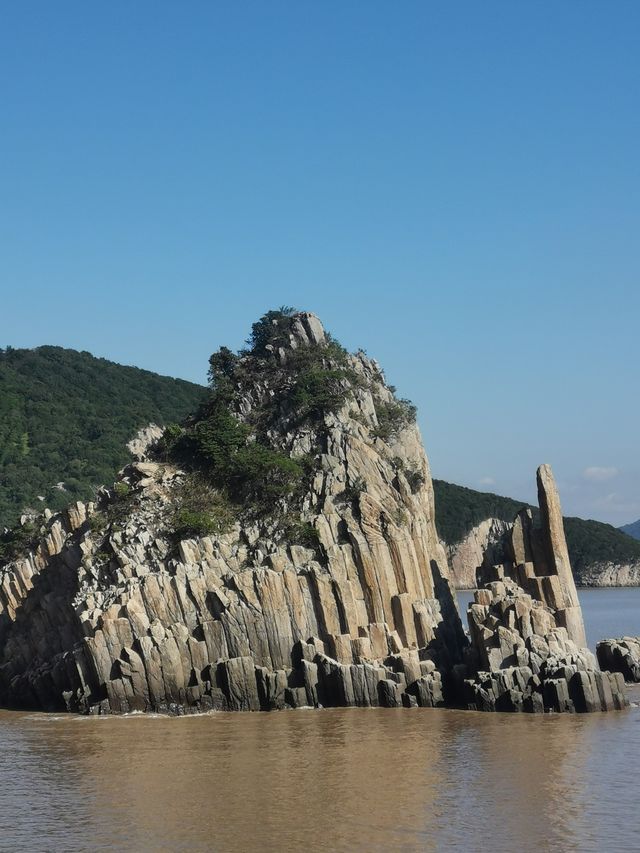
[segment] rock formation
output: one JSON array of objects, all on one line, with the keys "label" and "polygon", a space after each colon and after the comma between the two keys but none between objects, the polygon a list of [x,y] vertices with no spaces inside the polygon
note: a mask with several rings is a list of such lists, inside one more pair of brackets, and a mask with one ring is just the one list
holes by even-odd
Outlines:
[{"label": "rock formation", "polygon": [[586,646],[586,639],[582,615],[572,571],[564,532],[563,521],[559,498],[553,474],[549,465],[541,465],[537,473],[538,497],[542,521],[541,528],[543,533],[542,548],[542,559],[546,559],[547,565],[538,566],[534,560],[535,583],[540,599],[555,608],[557,621],[566,628],[570,639],[580,646]]},{"label": "rock formation", "polygon": [[466,707],[480,710],[582,712],[600,710],[605,711],[624,708],[627,704],[622,676],[617,673],[601,672],[592,653],[571,640],[565,627],[558,623],[557,612],[528,594],[513,580],[505,578],[491,582],[475,593],[475,603],[470,605],[468,615],[472,644],[466,664],[455,668],[459,692]]},{"label": "rock formation", "polygon": [[616,639],[605,639],[597,644],[596,653],[599,664],[603,668],[621,674],[626,682],[640,682],[640,637],[624,637]]},{"label": "rock formation", "polygon": [[444,545],[450,567],[451,579],[456,589],[472,589],[476,587],[477,581],[477,569],[484,564],[492,565],[498,562],[498,556],[502,549],[502,542],[505,536],[512,527],[509,523],[497,518],[487,518],[472,528],[461,541],[453,545]]},{"label": "rock formation", "polygon": [[[323,413],[319,422],[293,426],[284,414],[271,430],[271,442],[293,457],[312,456],[313,470],[303,494],[301,517],[313,534],[310,542],[285,541],[272,518],[238,517],[227,532],[175,541],[172,518],[190,475],[170,462],[137,461],[124,470],[114,489],[102,491],[95,505],[78,504],[45,522],[41,543],[33,551],[3,568],[0,589],[0,703],[5,706],[86,711],[252,709],[318,704],[345,705],[441,704],[443,700],[441,672],[459,658],[465,641],[448,577],[447,563],[435,529],[431,477],[417,427],[410,419],[378,438],[382,417],[397,405],[377,364],[362,353],[345,359],[354,387],[341,406]],[[319,320],[311,314],[293,316],[283,341],[267,345],[265,357],[286,365],[292,351],[305,347],[330,348]],[[266,370],[235,389],[235,417],[248,423],[261,401],[279,398]]]},{"label": "rock formation", "polygon": [[599,587],[603,588],[636,586],[640,586],[640,561],[621,562],[605,561],[599,561],[579,570],[575,574],[576,582],[582,587]]},{"label": "rock formation", "polygon": [[39,539],[0,569],[0,706],[88,712],[251,710],[323,705],[435,706],[444,704],[498,710],[592,710],[624,706],[620,677],[602,673],[584,646],[580,613],[571,583],[558,501],[550,471],[544,466],[539,473],[543,527],[539,531],[525,512],[513,527],[511,563],[496,567],[470,609],[471,647],[463,631],[453,595],[446,557],[436,533],[431,475],[411,405],[396,399],[377,363],[361,352],[350,356],[326,335],[317,316],[272,311],[254,326],[250,349],[236,355],[223,348],[211,358],[212,399],[181,428],[169,430],[150,448],[151,429],[134,444],[137,460],[124,469],[112,489],[101,489],[93,504],[76,503],[63,513],[41,517]]},{"label": "rock formation", "polygon": [[[524,504],[509,498],[482,492],[434,479],[434,491],[436,502],[436,523],[450,563],[452,580],[457,589],[475,588],[477,567],[503,562],[502,554],[513,519]],[[599,522],[565,517],[563,521],[574,580],[578,587],[637,586],[640,582],[640,543],[621,531]]]},{"label": "rock formation", "polygon": [[465,663],[454,668],[458,692],[467,707],[483,710],[536,711],[586,711],[619,709],[625,707],[624,681],[618,673],[601,672],[592,653],[587,649],[581,611],[568,556],[557,489],[550,467],[545,464],[538,469],[537,477],[540,506],[540,524],[536,526],[530,509],[519,512],[510,531],[508,547],[509,558],[502,564],[481,569],[486,584],[475,593],[475,602],[470,605],[468,615],[472,648],[467,651]]}]

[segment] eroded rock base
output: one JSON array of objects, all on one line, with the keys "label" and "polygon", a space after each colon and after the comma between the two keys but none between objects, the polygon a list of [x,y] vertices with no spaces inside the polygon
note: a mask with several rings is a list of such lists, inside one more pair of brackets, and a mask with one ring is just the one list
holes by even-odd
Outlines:
[{"label": "eroded rock base", "polygon": [[553,609],[534,599],[512,580],[502,579],[488,584],[475,593],[475,603],[470,605],[468,614],[472,645],[467,655],[467,662],[454,668],[458,693],[462,704],[467,708],[486,711],[563,712],[584,712],[617,710],[628,706],[621,673],[601,671],[593,654],[586,648],[579,647],[570,639],[566,627],[557,624]]}]

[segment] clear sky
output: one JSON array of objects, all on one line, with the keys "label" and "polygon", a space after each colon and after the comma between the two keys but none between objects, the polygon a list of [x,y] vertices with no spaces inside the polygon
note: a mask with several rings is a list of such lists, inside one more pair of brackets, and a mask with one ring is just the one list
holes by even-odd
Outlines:
[{"label": "clear sky", "polygon": [[542,461],[554,465],[566,512],[621,524],[640,517],[639,400],[638,389],[640,290],[640,2],[632,1],[498,2],[306,2],[59,2],[32,0],[0,6],[0,345],[59,344],[191,380],[205,381],[208,355],[222,344],[239,347],[257,316],[284,303],[315,312],[343,344],[376,355],[401,393],[415,401],[435,477],[532,500],[535,468]]}]

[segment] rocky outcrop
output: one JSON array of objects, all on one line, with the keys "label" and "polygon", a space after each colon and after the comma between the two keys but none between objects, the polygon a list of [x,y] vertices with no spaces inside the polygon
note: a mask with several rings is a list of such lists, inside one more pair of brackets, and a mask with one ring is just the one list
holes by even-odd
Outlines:
[{"label": "rocky outcrop", "polygon": [[[436,521],[451,566],[452,578],[458,589],[474,588],[477,567],[503,562],[501,551],[507,536],[500,537],[499,526],[509,529],[517,512],[527,506],[512,499],[477,491],[434,479],[437,512]],[[621,530],[596,521],[564,517],[563,522],[574,579],[578,587],[633,586],[640,584],[640,544]]]},{"label": "rocky outcrop", "polygon": [[531,510],[525,509],[518,513],[509,534],[508,559],[501,564],[483,567],[485,586],[477,591],[468,611],[471,645],[464,663],[454,667],[454,681],[461,703],[467,707],[482,710],[581,712],[620,709],[627,705],[623,679],[618,673],[601,672],[593,655],[586,647],[583,621],[568,556],[557,491],[550,466],[539,467],[537,476],[540,506],[540,524],[535,526]]},{"label": "rocky outcrop", "polygon": [[456,589],[474,589],[477,584],[477,571],[483,564],[492,565],[498,561],[495,551],[502,548],[502,542],[506,533],[510,530],[511,525],[501,519],[493,518],[488,518],[473,527],[462,540],[454,545],[444,545],[450,565],[451,579]]},{"label": "rocky outcrop", "polygon": [[472,678],[465,677],[469,665],[456,668],[456,677],[463,682],[459,687],[465,707],[482,710],[541,712],[545,711],[570,712],[607,711],[627,707],[623,678],[617,672],[601,672],[593,655],[588,649],[577,646],[570,638],[564,626],[559,626],[554,611],[543,603],[534,599],[512,580],[505,578],[494,581],[475,593],[475,602],[470,605],[468,614],[472,646],[467,658],[475,661],[476,671]]},{"label": "rocky outcrop", "polygon": [[149,449],[153,444],[161,439],[164,432],[163,428],[156,424],[152,423],[138,431],[134,437],[127,443],[127,449],[135,460],[141,461],[145,459],[149,451]]},{"label": "rocky outcrop", "polygon": [[[623,707],[622,676],[602,673],[584,646],[580,611],[571,580],[557,494],[549,468],[539,470],[542,527],[535,526],[530,512],[519,513],[509,538],[509,559],[484,569],[490,573],[469,612],[471,646],[464,634],[453,595],[446,555],[436,533],[432,479],[410,405],[396,400],[377,363],[363,353],[348,355],[328,338],[315,315],[272,312],[254,326],[252,351],[236,355],[222,349],[210,363],[220,392],[181,432],[176,451],[169,430],[155,448],[147,448],[152,432],[139,437],[137,461],[126,467],[112,489],[101,489],[94,504],[75,503],[65,513],[40,518],[40,542],[0,569],[0,706],[95,713],[146,711],[266,710],[320,705],[405,707],[451,705],[489,710],[585,711]],[[251,490],[232,492],[240,471]],[[238,495],[248,495],[261,506],[240,506]]]},{"label": "rocky outcrop", "polygon": [[[311,544],[283,540],[273,521],[239,518],[228,532],[177,541],[172,520],[188,475],[173,464],[139,460],[124,470],[114,490],[102,490],[94,506],[78,504],[43,524],[42,545],[0,570],[0,705],[91,712],[150,710],[184,712],[217,709],[253,710],[308,705],[434,705],[443,703],[443,675],[459,659],[466,644],[449,581],[446,558],[435,529],[431,475],[416,425],[408,422],[383,440],[377,436],[379,409],[394,402],[378,365],[361,353],[349,358],[349,368],[359,379],[347,403],[325,414],[319,427],[283,425],[272,440],[293,457],[313,455],[314,472],[302,503],[302,520],[314,533]],[[274,349],[274,357],[285,364],[290,350],[325,345],[324,330],[313,314],[293,317],[287,344]],[[239,393],[238,417],[247,419],[259,399],[279,393],[266,380]]]},{"label": "rocky outcrop", "polygon": [[617,587],[640,586],[640,562],[634,562],[629,563],[597,562],[575,572],[576,582],[582,587]]},{"label": "rocky outcrop", "polygon": [[597,644],[596,654],[601,667],[616,673],[620,673],[626,682],[640,682],[640,637],[624,637],[616,639],[605,639]]},{"label": "rocky outcrop", "polygon": [[[540,598],[556,608],[556,617],[567,630],[569,637],[580,646],[586,646],[586,638],[581,610],[568,552],[559,497],[553,474],[550,465],[541,465],[537,473],[538,497],[541,515],[542,549],[540,556],[542,566],[534,561],[534,570],[537,578],[543,577],[542,581],[536,581],[536,586],[540,585]],[[560,590],[560,601],[557,594],[555,577]]]}]

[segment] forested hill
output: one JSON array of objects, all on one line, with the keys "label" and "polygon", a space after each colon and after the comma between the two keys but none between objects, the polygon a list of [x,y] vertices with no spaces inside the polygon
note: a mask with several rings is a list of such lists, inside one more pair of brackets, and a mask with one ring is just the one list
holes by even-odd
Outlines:
[{"label": "forested hill", "polygon": [[[511,522],[518,511],[528,504],[513,499],[478,491],[439,480],[434,480],[436,523],[440,537],[449,545],[457,545],[473,527],[489,517]],[[605,563],[625,564],[640,562],[640,543],[613,526],[599,522],[566,516],[563,521],[573,570],[578,575],[592,566]],[[532,506],[533,513],[538,513],[537,508]]]},{"label": "forested hill", "polygon": [[635,522],[624,526],[620,528],[624,533],[636,539],[640,540],[640,520]]},{"label": "forested hill", "polygon": [[[52,346],[43,346],[33,349],[0,349],[0,529],[14,523],[20,511],[25,507],[58,509],[77,499],[90,498],[95,485],[112,482],[116,471],[130,458],[125,445],[138,429],[153,421],[162,425],[181,420],[198,406],[206,391],[202,386],[132,367],[122,366],[90,354]],[[66,491],[55,487],[62,482]]]}]

